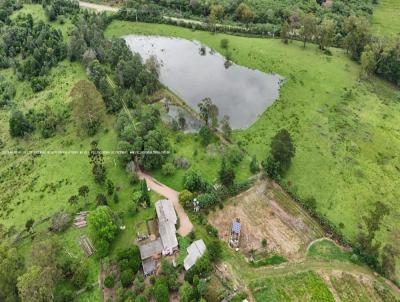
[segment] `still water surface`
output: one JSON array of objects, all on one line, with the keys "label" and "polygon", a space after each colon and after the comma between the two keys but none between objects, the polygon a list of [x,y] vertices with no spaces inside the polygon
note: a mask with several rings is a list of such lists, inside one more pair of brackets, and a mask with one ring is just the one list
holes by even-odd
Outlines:
[{"label": "still water surface", "polygon": [[188,103],[193,109],[198,110],[197,104],[205,97],[209,97],[218,106],[220,120],[225,114],[229,115],[232,128],[246,128],[256,121],[259,115],[278,98],[280,85],[283,78],[275,74],[267,74],[257,70],[253,70],[233,63],[227,69],[225,57],[207,47],[202,46],[199,42],[176,38],[153,36],[130,35],[124,37],[131,50],[140,54],[145,61],[151,54],[156,56],[160,64],[160,81]]}]

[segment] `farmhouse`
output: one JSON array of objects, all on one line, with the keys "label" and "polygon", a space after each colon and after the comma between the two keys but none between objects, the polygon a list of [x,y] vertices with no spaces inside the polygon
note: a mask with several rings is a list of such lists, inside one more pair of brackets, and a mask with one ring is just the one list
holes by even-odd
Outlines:
[{"label": "farmhouse", "polygon": [[197,240],[192,243],[187,249],[188,255],[185,257],[184,262],[184,266],[185,270],[189,270],[196,262],[202,255],[204,255],[206,248],[205,244],[203,240]]},{"label": "farmhouse", "polygon": [[176,236],[176,229],[175,225],[177,222],[177,217],[174,209],[173,204],[170,200],[160,200],[155,203],[158,222],[158,225],[160,237],[155,240],[153,240],[139,246],[144,274],[146,276],[154,274],[156,269],[156,261],[163,255],[171,255],[178,250],[178,242]]},{"label": "farmhouse", "polygon": [[178,242],[176,236],[176,230],[175,225],[177,222],[177,217],[174,208],[173,203],[169,200],[161,200],[155,203],[158,220],[159,226],[159,232],[163,247],[162,255],[167,255],[171,254],[178,249]]}]

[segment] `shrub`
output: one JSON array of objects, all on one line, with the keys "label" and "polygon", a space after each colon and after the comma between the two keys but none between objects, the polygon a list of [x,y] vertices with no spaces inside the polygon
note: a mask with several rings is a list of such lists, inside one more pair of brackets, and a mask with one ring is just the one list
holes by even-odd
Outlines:
[{"label": "shrub", "polygon": [[188,169],[190,167],[190,163],[188,159],[184,157],[179,157],[175,159],[174,163],[177,168]]},{"label": "shrub", "polygon": [[126,288],[132,285],[134,274],[132,270],[131,269],[127,269],[123,271],[120,276],[120,279],[122,286]]},{"label": "shrub", "polygon": [[228,162],[235,166],[239,164],[242,161],[243,157],[243,153],[237,145],[229,145],[225,147],[224,155]]},{"label": "shrub", "polygon": [[213,134],[211,130],[206,126],[204,126],[199,130],[199,134],[202,145],[206,146],[209,145],[210,142],[213,136]]},{"label": "shrub", "polygon": [[10,135],[14,137],[22,137],[31,132],[34,130],[34,127],[27,118],[21,111],[14,111],[11,115],[9,122]]},{"label": "shrub", "polygon": [[137,246],[133,246],[126,249],[120,250],[117,252],[117,256],[118,262],[120,269],[120,271],[126,270],[128,268],[132,270],[135,275],[139,269],[141,264],[139,248]]},{"label": "shrub", "polygon": [[129,181],[132,186],[138,184],[140,180],[138,176],[135,174],[137,173],[133,174],[132,175],[131,180]]},{"label": "shrub", "polygon": [[183,181],[184,184],[184,188],[190,191],[191,192],[205,192],[209,189],[210,185],[205,181],[199,172],[191,170],[185,173]]},{"label": "shrub", "polygon": [[113,199],[114,203],[117,203],[115,204],[119,203],[119,195],[116,193],[114,193]]},{"label": "shrub", "polygon": [[212,240],[207,246],[208,251],[210,259],[210,260],[214,262],[219,260],[221,258],[222,252],[222,248],[221,243],[220,241],[216,239],[217,240]]},{"label": "shrub", "polygon": [[220,44],[221,48],[226,49],[229,47],[229,40],[225,38],[223,38],[222,40],[221,38]]},{"label": "shrub", "polygon": [[206,225],[206,230],[209,235],[213,237],[218,237],[218,230],[213,226],[209,224]]},{"label": "shrub", "polygon": [[219,198],[217,194],[215,193],[206,193],[199,195],[197,199],[200,206],[200,207],[204,209],[207,208],[214,206],[219,202]]},{"label": "shrub", "polygon": [[175,166],[171,163],[165,163],[162,167],[162,174],[165,176],[170,176],[174,174],[175,172]]},{"label": "shrub", "polygon": [[104,286],[107,288],[113,288],[114,286],[114,277],[111,275],[107,275],[104,281]]},{"label": "shrub", "polygon": [[263,247],[265,248],[267,245],[267,241],[264,237],[264,240],[263,238],[261,242],[262,246]]},{"label": "shrub", "polygon": [[188,208],[190,205],[193,199],[193,193],[187,190],[184,190],[179,193],[179,201],[184,207]]},{"label": "shrub", "polygon": [[259,164],[257,160],[255,154],[252,158],[252,159],[250,163],[250,169],[251,173],[255,174],[255,173],[259,172],[260,168],[259,170]]},{"label": "shrub", "polygon": [[154,285],[154,295],[157,302],[168,302],[169,300],[169,293],[166,279],[164,278],[157,278]]},{"label": "shrub", "polygon": [[49,83],[49,82],[46,77],[36,77],[31,79],[31,87],[33,91],[34,92],[38,92],[44,90]]},{"label": "shrub", "polygon": [[61,232],[65,230],[69,225],[71,221],[71,219],[70,215],[62,210],[53,215],[53,216],[51,220],[51,225],[49,229],[53,232]]}]

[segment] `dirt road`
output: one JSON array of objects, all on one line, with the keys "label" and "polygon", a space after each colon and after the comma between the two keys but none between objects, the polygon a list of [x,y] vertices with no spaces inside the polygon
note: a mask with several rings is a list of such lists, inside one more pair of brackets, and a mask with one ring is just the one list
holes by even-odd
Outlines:
[{"label": "dirt road", "polygon": [[176,211],[179,218],[180,228],[179,226],[178,232],[181,236],[185,236],[189,234],[192,230],[193,226],[188,216],[182,206],[179,202],[179,192],[176,191],[160,183],[152,177],[152,176],[141,171],[137,171],[137,174],[140,179],[145,179],[148,187],[152,190],[172,201],[174,205]]},{"label": "dirt road", "polygon": [[112,12],[117,12],[118,10],[118,8],[115,8],[110,6],[97,4],[81,1],[79,1],[79,4],[81,8],[86,8],[95,10],[99,12],[103,12],[107,11]]}]

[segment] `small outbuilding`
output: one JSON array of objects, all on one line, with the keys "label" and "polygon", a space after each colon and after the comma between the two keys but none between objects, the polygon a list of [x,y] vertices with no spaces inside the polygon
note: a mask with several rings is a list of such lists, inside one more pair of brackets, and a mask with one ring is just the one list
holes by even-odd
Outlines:
[{"label": "small outbuilding", "polygon": [[206,248],[205,244],[203,240],[197,240],[192,243],[187,249],[188,255],[185,257],[184,262],[184,266],[185,270],[189,270],[196,262],[200,257],[204,255]]},{"label": "small outbuilding", "polygon": [[154,274],[155,274],[156,270],[156,263],[154,259],[150,257],[151,258],[146,259],[142,261],[142,265],[144,274],[144,277],[150,276]]},{"label": "small outbuilding", "polygon": [[163,250],[163,246],[160,237],[156,240],[150,241],[146,243],[139,246],[139,248],[142,261],[151,257],[154,258],[159,258]]}]

